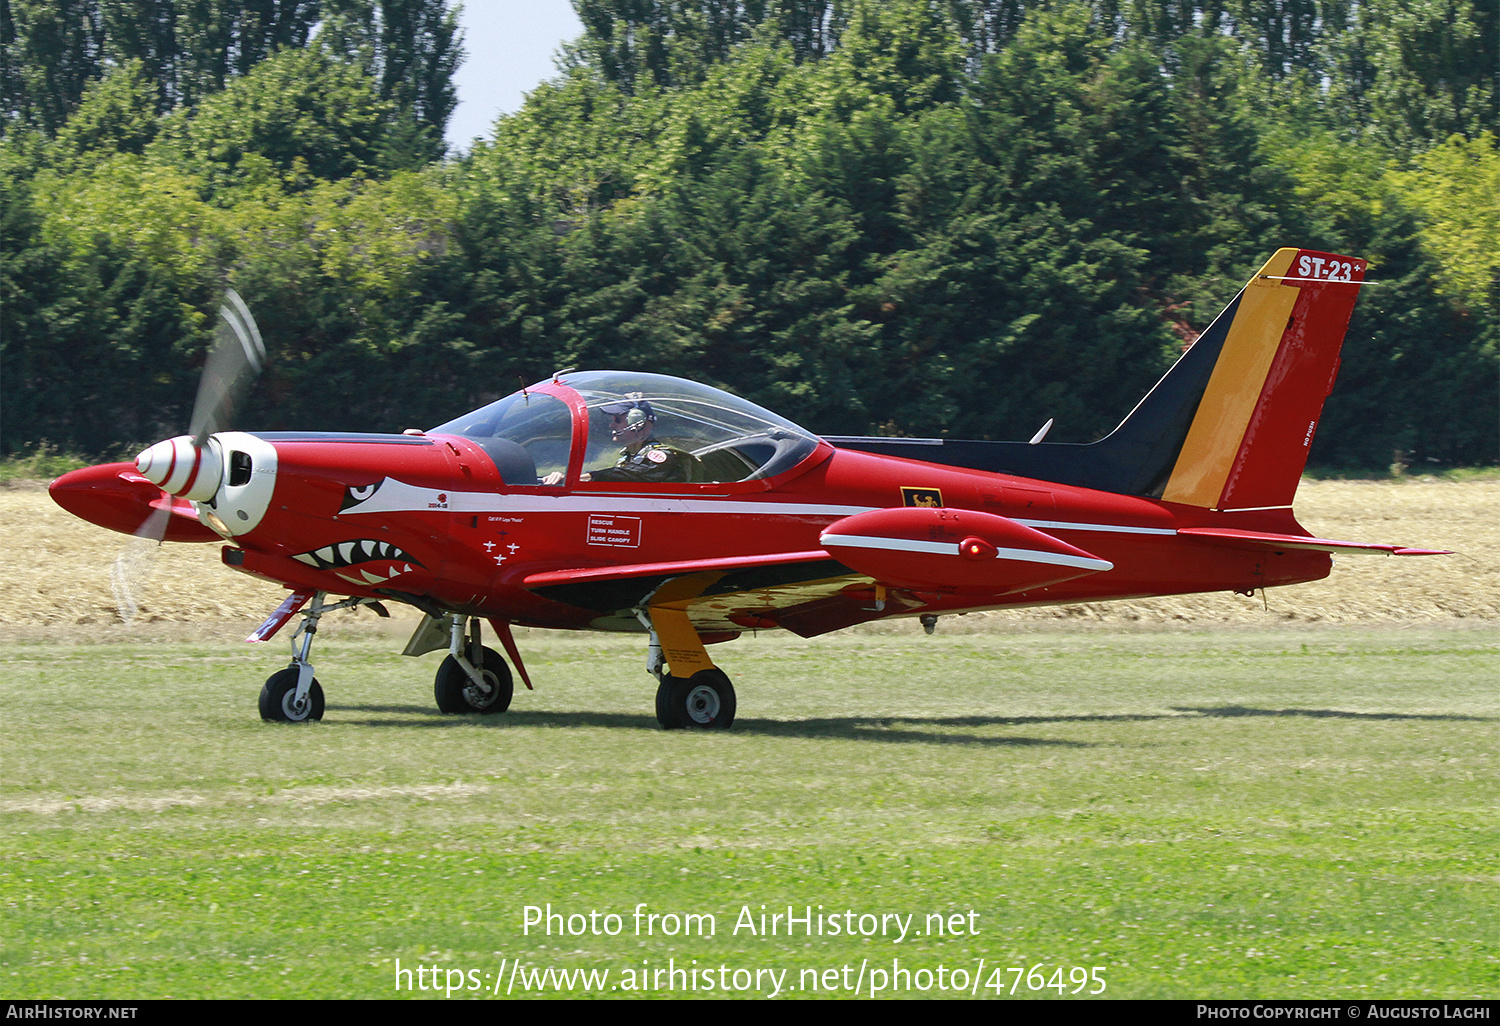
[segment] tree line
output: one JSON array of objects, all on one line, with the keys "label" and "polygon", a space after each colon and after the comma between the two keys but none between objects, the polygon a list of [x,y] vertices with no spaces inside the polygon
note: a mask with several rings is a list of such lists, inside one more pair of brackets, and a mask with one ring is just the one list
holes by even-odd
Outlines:
[{"label": "tree line", "polygon": [[1053,440],[1086,441],[1107,432],[1277,246],[1300,245],[1368,257],[1372,265],[1311,459],[1345,468],[1495,463],[1500,279],[1495,6],[1463,0],[1054,0],[576,0],[585,33],[563,49],[557,74],[464,153],[442,150],[461,38],[445,0],[225,0],[217,4],[12,1],[0,14],[4,131],[0,144],[0,448],[12,453],[42,440],[99,454],[183,430],[219,293],[232,284],[254,306],[274,359],[240,418],[245,426],[380,430],[428,426],[564,366],[631,367],[683,375],[731,389],[822,432],[1023,438],[1054,417]]}]

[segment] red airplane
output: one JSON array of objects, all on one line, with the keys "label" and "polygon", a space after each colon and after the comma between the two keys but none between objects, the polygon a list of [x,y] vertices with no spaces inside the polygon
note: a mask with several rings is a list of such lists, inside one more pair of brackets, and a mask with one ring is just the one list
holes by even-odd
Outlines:
[{"label": "red airplane", "polygon": [[54,501],[87,520],[114,530],[175,541],[225,541],[223,563],[291,590],[288,598],[248,640],[266,641],[299,612],[291,666],[269,677],[259,696],[263,719],[295,722],[323,717],[324,697],[308,657],[318,620],[330,610],[398,601],[426,614],[404,652],[449,651],[434,680],[437,705],[445,713],[500,713],[510,705],[514,683],[505,659],[482,643],[481,621],[487,621],[528,688],[512,625],[641,633],[648,638],[647,669],[659,680],[655,708],[662,727],[728,728],[736,715],[736,691],[705,647],[750,630],[784,628],[806,638],[890,616],[918,616],[930,632],[940,614],[1223,590],[1239,593],[1327,577],[1333,553],[1438,554],[1434,551],[1315,538],[1295,520],[1291,507],[1365,268],[1360,259],[1282,248],[1110,435],[1088,444],[1004,442],[818,436],[737,396],[683,379],[628,371],[563,372],[433,429],[399,435],[213,431],[264,355],[253,319],[233,294],[222,312],[231,331],[209,361],[191,433],[150,446],[136,461],[75,470],[52,483]]}]

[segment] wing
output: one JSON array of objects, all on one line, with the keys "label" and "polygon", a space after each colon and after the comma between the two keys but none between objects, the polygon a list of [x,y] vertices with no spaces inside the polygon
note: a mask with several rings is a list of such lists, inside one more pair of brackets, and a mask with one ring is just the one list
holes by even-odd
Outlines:
[{"label": "wing", "polygon": [[942,596],[969,595],[980,601],[1112,569],[1112,564],[1052,536],[1003,517],[976,511],[920,507],[898,507],[855,514],[830,524],[819,536],[820,549],[763,555],[544,572],[525,577],[522,584],[547,598],[596,612],[595,627],[633,627],[638,608],[668,608],[684,612],[700,635],[779,626],[806,638],[926,605]]},{"label": "wing", "polygon": [[[764,555],[639,564],[542,572],[525,576],[522,585],[543,597],[597,613],[596,626],[637,624],[635,610],[649,603],[683,610],[706,641],[716,634],[730,634],[749,629],[783,628],[807,638],[888,615],[890,609],[877,607],[875,582],[835,559],[824,549]],[[906,609],[921,604],[916,598],[891,596],[893,600]]]}]

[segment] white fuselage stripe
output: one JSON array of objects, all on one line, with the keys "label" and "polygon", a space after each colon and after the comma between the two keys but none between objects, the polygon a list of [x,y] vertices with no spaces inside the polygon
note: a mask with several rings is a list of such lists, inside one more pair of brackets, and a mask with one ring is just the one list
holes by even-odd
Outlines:
[{"label": "white fuselage stripe", "polygon": [[460,513],[631,513],[652,512],[803,516],[838,518],[871,511],[880,507],[834,505],[830,504],[738,501],[725,498],[633,496],[606,493],[557,495],[512,493],[462,492],[414,486],[387,477],[369,498],[342,511],[340,515],[438,510]]},{"label": "white fuselage stripe", "polygon": [[[902,552],[960,556],[959,544],[884,537],[825,534],[820,537],[820,544],[829,547],[840,546]],[[997,548],[995,559],[1020,561],[1072,567],[1100,571],[1112,569],[1114,564],[1104,560],[1028,549]]]},{"label": "white fuselage stripe", "polygon": [[[660,512],[766,516],[843,518],[888,507],[774,501],[746,501],[727,498],[623,495],[610,493],[569,494],[565,495],[452,491],[416,486],[387,477],[369,498],[340,512],[340,516],[397,512],[443,510],[456,513],[637,513]],[[1043,531],[1060,530],[1173,536],[1176,529],[1165,528],[1010,518],[1021,525]]]}]

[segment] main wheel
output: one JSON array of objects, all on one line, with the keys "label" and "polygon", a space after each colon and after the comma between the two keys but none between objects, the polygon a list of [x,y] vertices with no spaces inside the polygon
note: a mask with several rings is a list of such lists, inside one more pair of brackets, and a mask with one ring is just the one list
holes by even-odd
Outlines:
[{"label": "main wheel", "polygon": [[262,720],[274,722],[303,722],[309,720],[322,720],[325,708],[324,694],[318,681],[314,678],[302,703],[294,702],[300,670],[295,665],[274,674],[266,681],[259,695],[259,709]]},{"label": "main wheel", "polygon": [[657,692],[656,707],[658,721],[664,729],[727,729],[732,725],[736,711],[736,694],[728,677],[718,669],[700,670],[690,678],[667,677],[662,680]]},{"label": "main wheel", "polygon": [[488,690],[479,687],[450,654],[440,666],[435,677],[434,692],[439,710],[445,713],[471,713],[494,714],[506,712],[513,697],[513,679],[510,669],[502,657],[492,649],[484,648],[480,670]]}]

